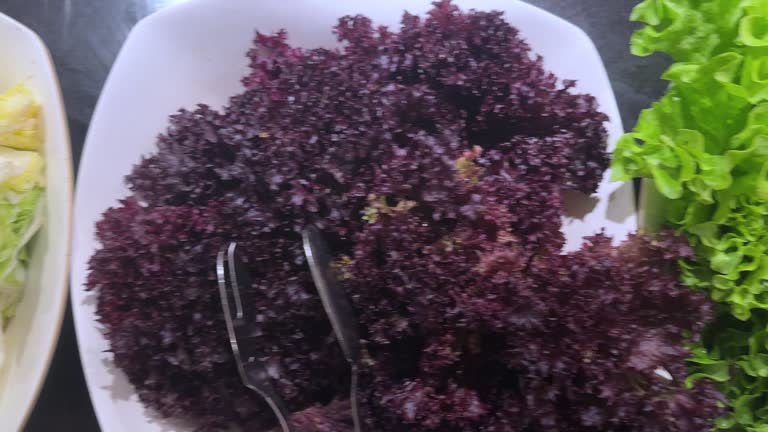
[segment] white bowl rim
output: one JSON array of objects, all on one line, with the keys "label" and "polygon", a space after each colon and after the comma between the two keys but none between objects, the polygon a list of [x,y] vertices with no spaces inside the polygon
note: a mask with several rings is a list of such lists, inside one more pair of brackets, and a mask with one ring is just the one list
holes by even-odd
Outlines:
[{"label": "white bowl rim", "polygon": [[[67,211],[67,217],[72,221],[74,197],[73,180],[73,161],[70,135],[63,97],[59,80],[51,54],[42,38],[35,32],[23,24],[5,14],[0,13],[0,23],[15,27],[33,40],[39,46],[40,52],[44,54],[46,62],[44,66],[48,71],[54,87],[55,94],[53,99],[45,102],[49,104],[53,104],[64,133],[64,150],[65,162],[70,168],[65,170],[66,191]],[[62,274],[61,289],[57,290],[59,297],[56,301],[55,316],[51,317],[55,321],[51,342],[47,348],[42,366],[37,372],[36,382],[32,397],[24,412],[20,426],[23,429],[32,414],[45,382],[57,348],[67,304],[67,298],[69,294],[69,281],[71,249],[67,248],[64,259],[65,270]],[[70,222],[67,227],[67,231],[61,234],[66,236],[64,244],[71,245],[72,229]]]},{"label": "white bowl rim", "polygon": [[[531,4],[524,0],[507,0],[511,3],[517,3],[516,7],[543,15],[560,26],[566,27],[588,44],[589,48],[595,51],[600,61],[599,67],[608,80],[607,94],[614,107],[602,107],[601,112],[613,111],[607,124],[615,124],[623,132],[623,123],[617,105],[615,94],[601,57],[591,37],[580,27],[566,19],[544,9]],[[125,55],[126,49],[130,40],[146,26],[161,18],[186,10],[214,4],[219,0],[187,0],[166,6],[139,20],[130,30],[115,60],[102,89],[110,88],[114,80],[114,68]],[[80,291],[85,289],[80,286],[75,286],[75,269],[70,274],[72,289],[77,292],[69,298],[73,309],[75,331],[78,342],[80,356],[84,351],[84,344],[88,344],[84,335],[80,315],[82,306],[76,303]],[[94,382],[95,378],[88,373],[85,363],[81,360],[81,366],[83,370],[89,394],[94,405],[94,413],[102,430],[108,431],[113,422],[107,419],[106,413],[99,410],[94,399],[94,391],[98,390]],[[80,161],[82,167],[96,162],[88,145],[91,140],[91,130],[89,127]],[[100,97],[95,106],[91,124],[100,120],[100,110],[105,99]],[[77,237],[77,216],[78,208],[76,195],[74,209],[75,215],[72,241],[75,242]],[[86,181],[77,176],[75,190],[79,191],[80,181]],[[608,141],[609,148],[616,143]],[[633,214],[637,214],[636,207]],[[525,39],[525,33],[521,36]]]}]

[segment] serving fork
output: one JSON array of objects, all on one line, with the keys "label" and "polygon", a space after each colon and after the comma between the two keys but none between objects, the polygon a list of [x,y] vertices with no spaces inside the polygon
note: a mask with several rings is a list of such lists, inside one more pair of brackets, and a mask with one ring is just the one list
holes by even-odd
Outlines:
[{"label": "serving fork", "polygon": [[239,254],[236,242],[232,242],[222,247],[217,256],[216,267],[220,297],[230,343],[240,377],[244,385],[259,394],[268,404],[277,418],[283,432],[294,432],[289,420],[289,413],[284,403],[271,384],[271,379],[265,366],[259,359],[261,353],[258,346],[248,334],[249,310],[242,305],[247,304],[247,292],[250,285],[250,276]]}]

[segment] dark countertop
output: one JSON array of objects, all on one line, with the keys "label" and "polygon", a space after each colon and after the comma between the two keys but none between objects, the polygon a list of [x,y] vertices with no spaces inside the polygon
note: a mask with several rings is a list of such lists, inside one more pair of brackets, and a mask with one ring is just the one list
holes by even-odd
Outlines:
[{"label": "dark countertop", "polygon": [[[59,75],[68,112],[75,165],[78,163],[91,114],[105,79],[122,43],[133,25],[149,13],[181,0],[0,0],[0,11],[18,20],[35,31],[44,39],[53,55]],[[618,101],[625,127],[632,127],[640,111],[661,95],[666,84],[658,79],[666,65],[666,60],[660,57],[636,58],[629,55],[628,42],[633,27],[627,21],[631,8],[640,0],[528,0],[528,2],[548,10],[578,25],[590,35],[597,46],[607,67]],[[90,432],[99,430],[86,389],[78,356],[70,308],[68,308],[56,354],[38,403],[26,428],[30,432]]]}]

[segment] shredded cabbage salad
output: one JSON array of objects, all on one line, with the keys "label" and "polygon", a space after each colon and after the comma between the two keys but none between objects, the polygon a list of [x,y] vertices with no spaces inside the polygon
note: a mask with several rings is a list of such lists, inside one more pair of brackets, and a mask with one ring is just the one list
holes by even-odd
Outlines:
[{"label": "shredded cabbage salad", "polygon": [[654,212],[661,214],[663,223],[674,227],[686,235],[696,251],[696,261],[681,261],[684,282],[693,288],[706,290],[721,304],[721,313],[705,333],[703,343],[694,349],[689,384],[701,378],[709,378],[719,383],[730,407],[729,414],[716,423],[721,430],[759,432],[768,432],[768,0],[645,0],[634,9],[631,19],[647,24],[632,36],[632,53],[643,56],[658,52],[667,53],[676,61],[662,77],[670,82],[667,94],[642,113],[634,130],[620,139],[613,161],[614,180],[627,180],[636,176],[652,179],[659,196]]},{"label": "shredded cabbage salad", "polygon": [[[42,223],[42,196],[44,191],[43,158],[39,152],[42,141],[40,114],[40,107],[30,89],[21,83],[0,96],[0,339],[5,325],[14,314],[21,297],[26,278],[26,266],[29,257],[26,246]],[[3,358],[3,344],[0,342],[0,365]]]}]

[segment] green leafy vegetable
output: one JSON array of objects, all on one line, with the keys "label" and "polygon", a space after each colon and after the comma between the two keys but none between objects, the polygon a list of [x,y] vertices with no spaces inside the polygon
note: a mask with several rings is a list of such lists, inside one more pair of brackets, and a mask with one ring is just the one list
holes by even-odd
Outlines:
[{"label": "green leafy vegetable", "polygon": [[6,196],[0,200],[0,317],[2,322],[13,316],[25,279],[25,265],[28,258],[27,251],[25,247],[39,227],[41,222],[41,211],[40,200],[42,193],[42,187],[34,187],[28,191],[12,197]]},{"label": "green leafy vegetable", "polygon": [[29,258],[26,246],[40,226],[42,217],[43,173],[43,159],[38,150],[41,140],[42,132],[40,128],[40,107],[30,90],[25,85],[17,85],[0,96],[0,365],[3,360],[2,334],[4,325],[15,313],[16,307],[21,298],[26,276],[26,265]]},{"label": "green leafy vegetable", "polygon": [[640,176],[652,180],[659,197],[654,212],[663,214],[663,224],[670,225],[686,235],[696,251],[697,260],[680,262],[684,282],[693,288],[706,290],[721,304],[722,314],[710,326],[701,346],[695,348],[688,385],[700,379],[709,379],[719,383],[730,404],[730,414],[716,422],[719,429],[735,431],[768,432],[768,0],[645,0],[636,7],[630,19],[647,24],[632,36],[632,52],[640,56],[664,51],[676,61],[662,77],[670,82],[667,95],[642,113],[634,130],[621,138],[614,155],[613,178],[620,181]]}]

